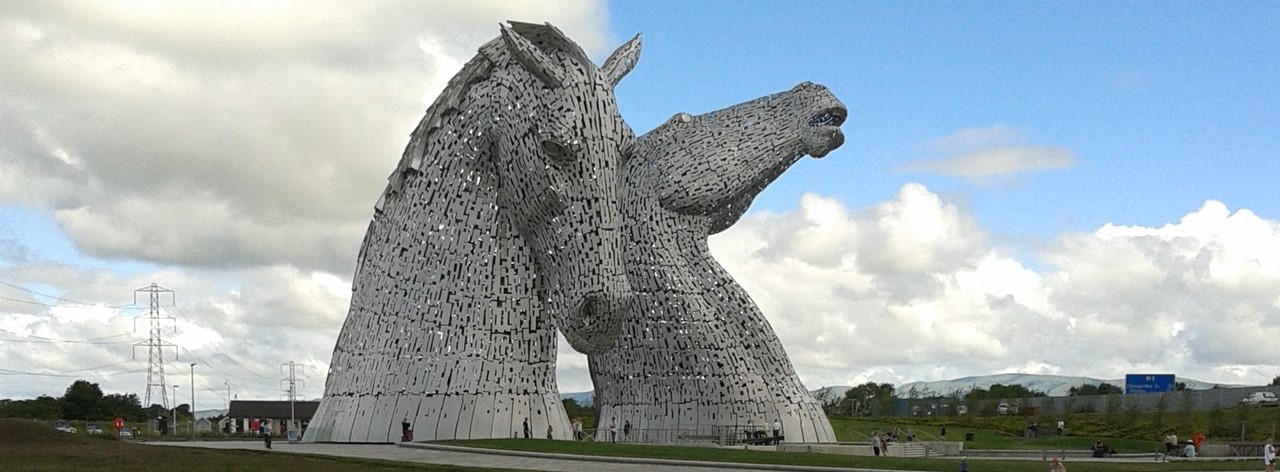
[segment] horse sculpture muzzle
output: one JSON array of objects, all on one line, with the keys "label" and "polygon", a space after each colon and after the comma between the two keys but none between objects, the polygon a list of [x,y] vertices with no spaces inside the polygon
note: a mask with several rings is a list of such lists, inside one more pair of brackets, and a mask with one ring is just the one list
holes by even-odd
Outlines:
[{"label": "horse sculpture muzzle", "polygon": [[815,114],[806,118],[806,122],[801,133],[801,137],[806,153],[816,158],[821,158],[844,143],[844,136],[839,127],[847,117],[847,108],[824,86],[805,82],[792,89],[792,93],[799,95],[804,100],[809,100],[818,105],[827,105]]}]

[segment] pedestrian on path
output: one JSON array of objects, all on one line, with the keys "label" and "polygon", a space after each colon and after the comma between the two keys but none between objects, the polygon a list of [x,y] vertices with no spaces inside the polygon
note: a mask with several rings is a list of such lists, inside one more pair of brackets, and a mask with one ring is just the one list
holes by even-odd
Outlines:
[{"label": "pedestrian on path", "polygon": [[1275,449],[1273,437],[1270,434],[1266,439],[1266,443],[1263,452],[1264,452],[1263,456],[1264,464],[1266,472],[1275,472],[1276,449]]}]

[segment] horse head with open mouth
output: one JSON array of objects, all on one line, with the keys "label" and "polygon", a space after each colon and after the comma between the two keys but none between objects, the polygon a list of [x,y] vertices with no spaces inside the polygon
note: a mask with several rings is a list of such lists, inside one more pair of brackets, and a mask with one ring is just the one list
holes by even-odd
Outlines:
[{"label": "horse head with open mouth", "polygon": [[805,155],[823,157],[845,142],[839,127],[847,115],[846,109],[826,87],[805,82],[793,89],[701,115],[678,114],[642,137],[623,169],[622,210],[628,243],[625,254],[628,279],[635,294],[623,333],[606,352],[588,357],[602,423],[607,418],[628,419],[643,433],[678,432],[688,434],[741,434],[741,427],[781,422],[787,442],[835,442],[834,433],[822,409],[804,388],[772,328],[750,297],[712,257],[707,244],[708,236],[726,229],[740,218],[757,194]]}]

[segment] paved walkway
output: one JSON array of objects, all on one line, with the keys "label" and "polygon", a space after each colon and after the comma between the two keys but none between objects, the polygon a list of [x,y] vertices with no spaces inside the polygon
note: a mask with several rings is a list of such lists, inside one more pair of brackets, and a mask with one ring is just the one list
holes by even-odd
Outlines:
[{"label": "paved walkway", "polygon": [[[475,449],[426,444],[399,445],[355,444],[291,444],[275,441],[272,450],[278,452],[381,459],[397,461],[518,470],[580,472],[598,472],[605,470],[615,472],[717,472],[746,470],[803,471],[902,472],[876,469],[810,467],[743,464],[730,464],[674,460],[607,457],[594,458],[586,456]],[[151,445],[221,449],[245,449],[262,450],[265,446],[259,441],[157,442],[147,442]]]},{"label": "paved walkway", "polygon": [[[421,443],[405,445],[353,444],[292,444],[276,441],[272,450],[277,452],[380,459],[395,461],[516,470],[580,472],[598,472],[602,470],[622,472],[716,472],[750,470],[812,472],[905,472],[863,468],[837,468],[752,464],[734,464],[642,458],[600,457],[470,448]],[[158,442],[145,443],[159,446],[262,450],[265,446],[259,441]],[[1241,461],[1242,469],[1247,469],[1251,462]],[[1076,463],[1090,461],[1072,460]]]}]

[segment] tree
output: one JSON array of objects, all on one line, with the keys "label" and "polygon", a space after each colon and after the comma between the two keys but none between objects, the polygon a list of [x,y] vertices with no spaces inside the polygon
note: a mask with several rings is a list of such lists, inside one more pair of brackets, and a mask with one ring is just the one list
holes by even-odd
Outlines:
[{"label": "tree", "polygon": [[165,408],[159,404],[154,404],[142,411],[146,420],[150,420],[162,417],[168,418],[170,410]]},{"label": "tree", "polygon": [[34,399],[20,400],[0,399],[0,417],[21,418],[28,418],[40,420],[50,420],[57,419],[60,415],[59,400],[44,394]]},{"label": "tree", "polygon": [[584,424],[584,428],[593,427],[595,421],[593,408],[585,406],[579,405],[575,399],[571,398],[566,398],[562,400],[565,411],[571,421],[576,418],[582,420]]},{"label": "tree", "polygon": [[976,400],[1045,397],[1048,395],[1044,392],[1032,390],[1019,384],[1004,385],[1002,384],[993,384],[988,389],[976,388],[969,391],[966,397]]},{"label": "tree", "polygon": [[104,412],[109,418],[120,417],[133,422],[139,422],[147,420],[140,404],[140,400],[136,394],[106,394],[102,401]]},{"label": "tree", "polygon": [[895,387],[889,383],[877,384],[873,382],[868,382],[851,388],[845,393],[844,402],[847,406],[850,415],[870,415],[872,403],[878,403],[881,411],[891,407],[894,396]]},{"label": "tree", "polygon": [[1155,426],[1159,427],[1163,426],[1164,419],[1168,406],[1168,395],[1162,394],[1157,399],[1155,407],[1155,414],[1153,419]]},{"label": "tree", "polygon": [[86,419],[93,420],[105,418],[103,399],[103,394],[98,384],[78,379],[67,388],[59,403],[63,417],[69,419]]},{"label": "tree", "polygon": [[1071,387],[1068,392],[1068,396],[1110,395],[1113,394],[1123,394],[1123,388],[1102,381],[1099,385],[1083,384],[1078,387]]}]

